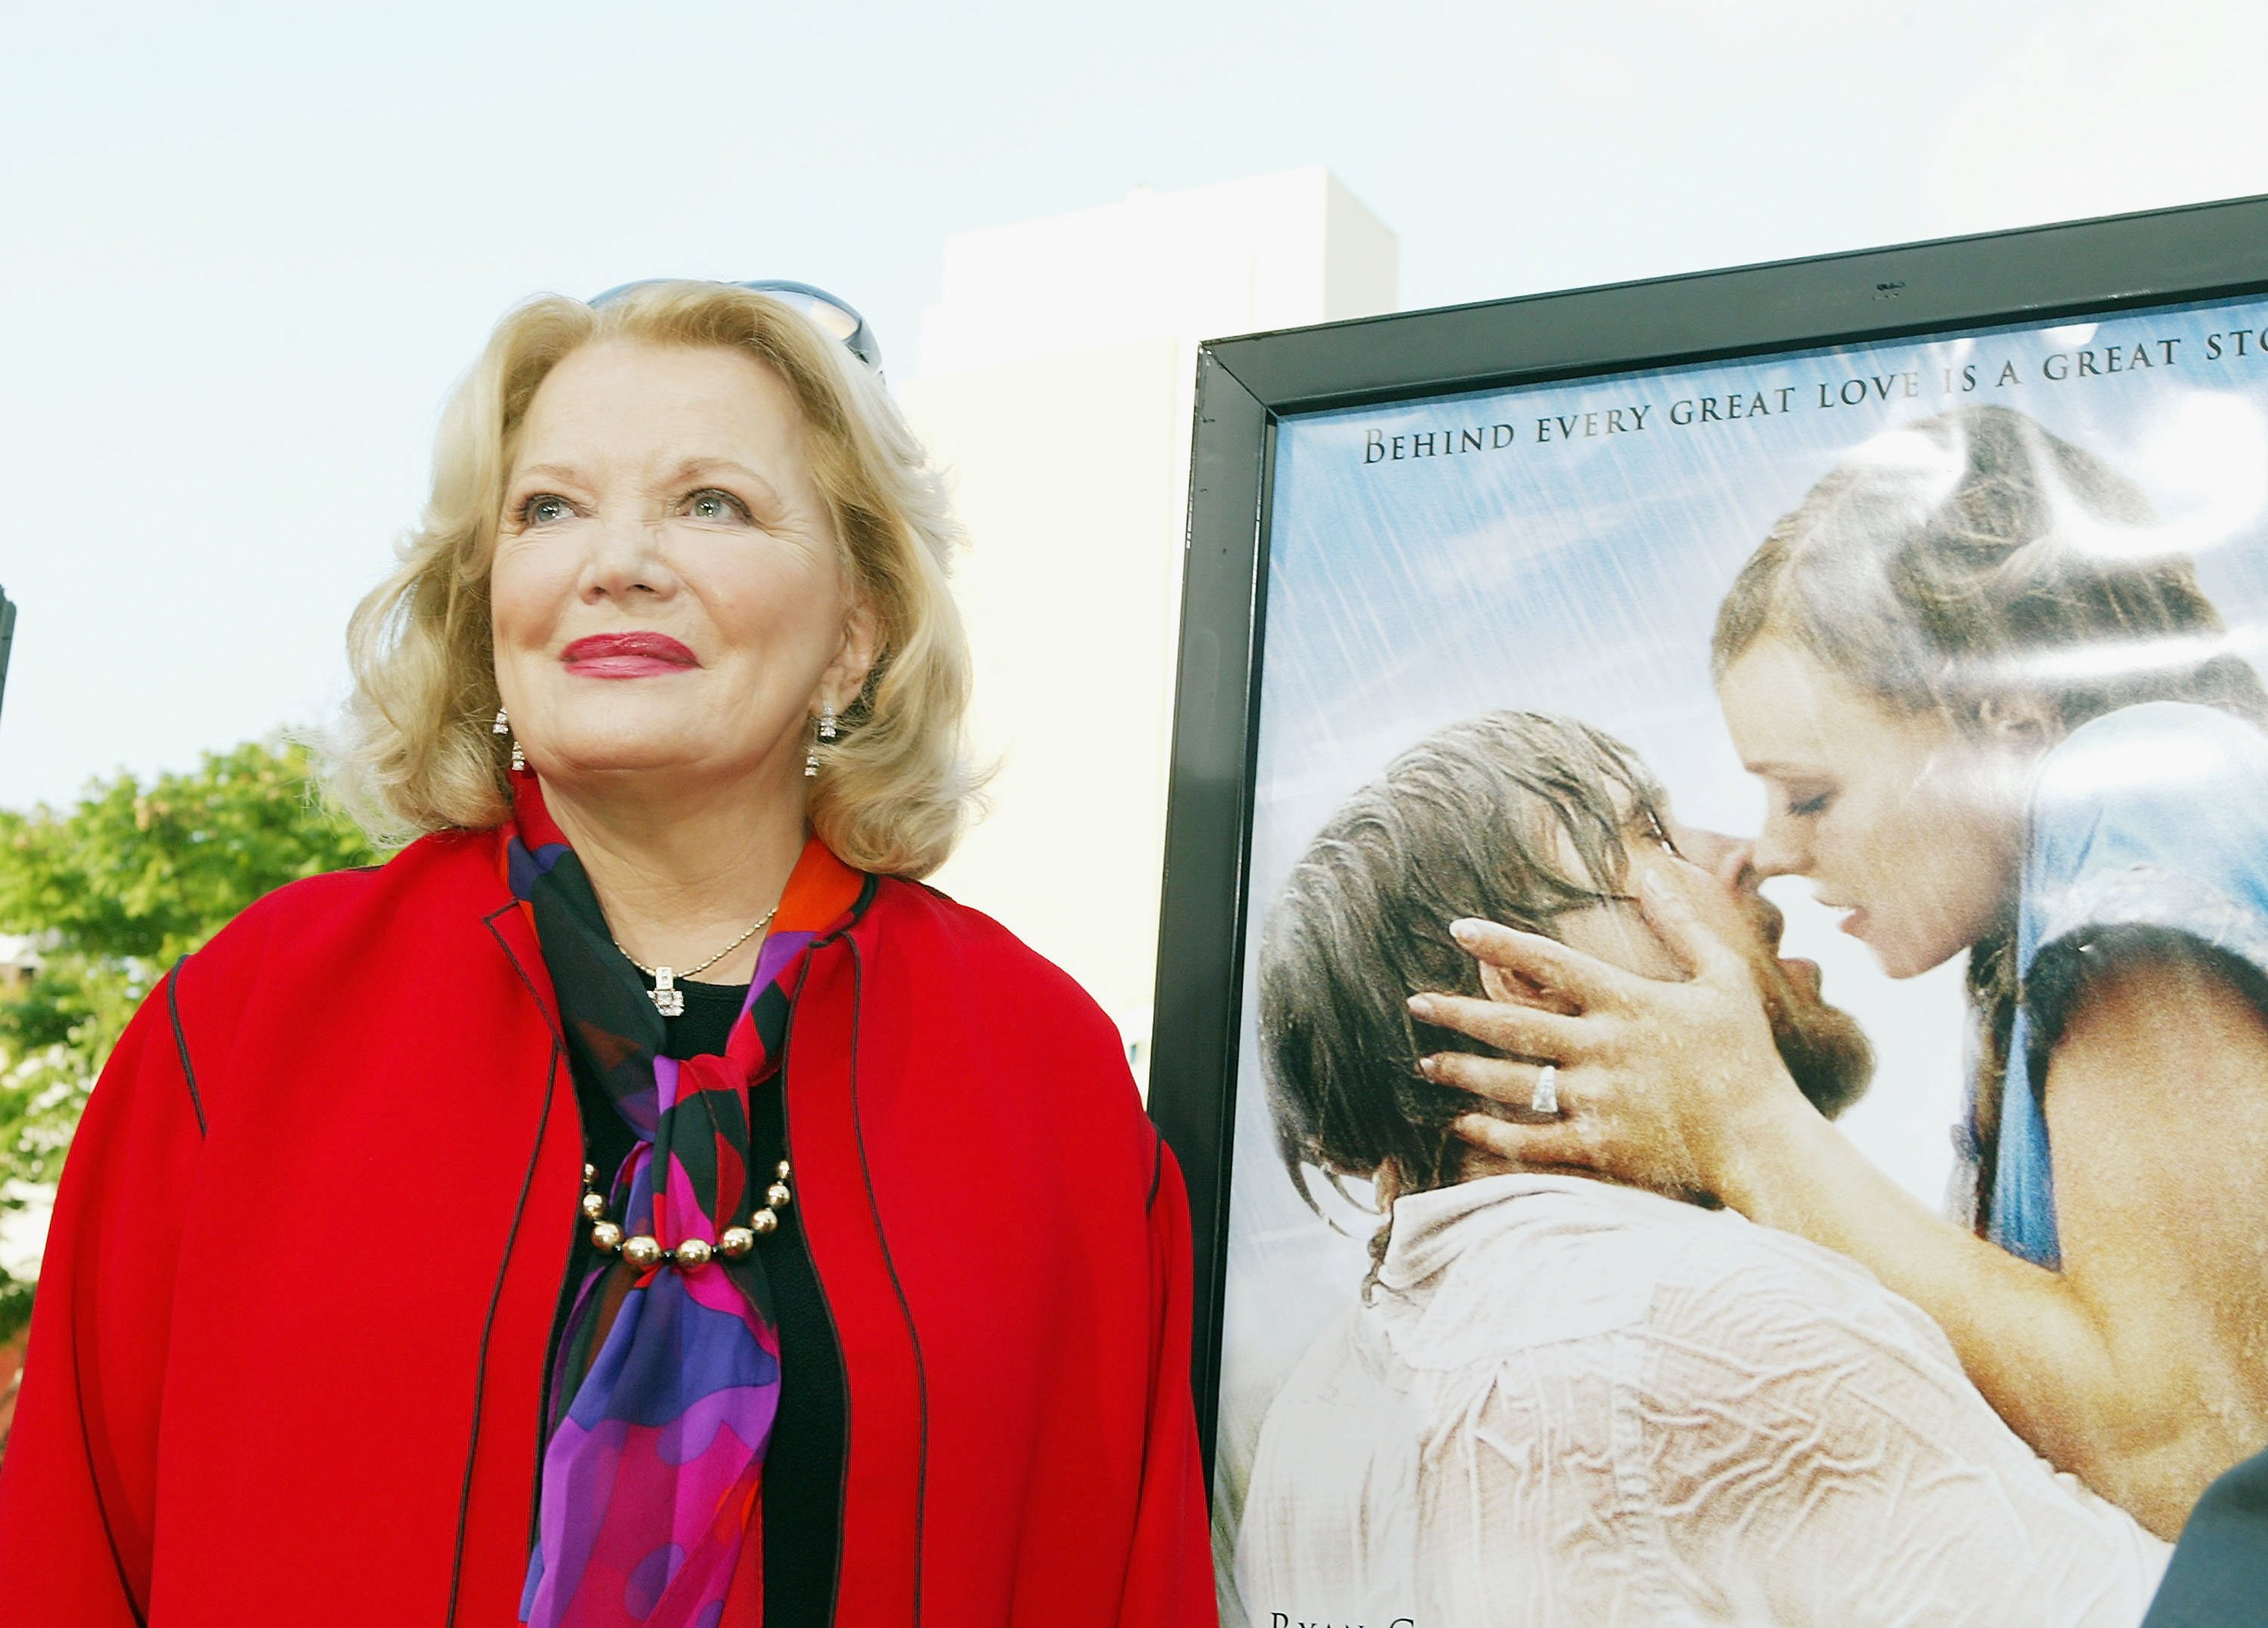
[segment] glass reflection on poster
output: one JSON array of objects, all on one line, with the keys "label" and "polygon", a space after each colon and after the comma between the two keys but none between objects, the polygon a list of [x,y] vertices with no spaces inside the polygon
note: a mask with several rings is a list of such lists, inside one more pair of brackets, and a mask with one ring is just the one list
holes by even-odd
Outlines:
[{"label": "glass reflection on poster", "polygon": [[[2268,1078],[2268,696],[2259,676],[2268,610],[2268,303],[2235,302],[1955,334],[1285,418],[1275,444],[1215,1468],[1216,1550],[1226,1619],[1260,1628],[1681,1622],[2134,1624],[2202,1481],[2235,1458],[2262,1404],[2263,1154],[2244,1084]],[[2179,1396],[2089,1390],[2090,1340],[2151,1351]]]}]

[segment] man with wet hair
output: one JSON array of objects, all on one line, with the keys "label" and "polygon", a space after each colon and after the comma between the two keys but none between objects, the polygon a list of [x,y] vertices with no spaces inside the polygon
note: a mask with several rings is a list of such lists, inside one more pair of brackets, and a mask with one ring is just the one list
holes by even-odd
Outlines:
[{"label": "man with wet hair", "polygon": [[1779,913],[1751,890],[1695,883],[1723,840],[1678,827],[1657,784],[1627,748],[1586,724],[1537,714],[1493,713],[1449,727],[1408,751],[1340,809],[1294,868],[1264,925],[1259,963],[1262,1067],[1282,1155],[1295,1183],[1369,1181],[1386,1211],[1360,1301],[1312,1345],[1269,1410],[1237,1543],[1238,1594],[1253,1628],[1307,1621],[1454,1628],[1535,1623],[2134,1624],[2164,1564],[2165,1545],[2026,1448],[1974,1390],[1938,1327],[1851,1261],[1698,1200],[1494,1162],[1450,1130],[1475,1097],[1432,1077],[1440,1055],[1480,1045],[1425,1018],[1486,993],[1451,923],[1475,918],[1542,933],[1647,977],[1679,977],[1679,960],[1634,903],[1643,877],[1665,872],[1722,937],[1746,945],[1776,1042],[1807,1097],[1831,1116],[1864,1091],[1872,1054],[1854,1020],[1822,1001],[1815,967],[1777,957]]}]

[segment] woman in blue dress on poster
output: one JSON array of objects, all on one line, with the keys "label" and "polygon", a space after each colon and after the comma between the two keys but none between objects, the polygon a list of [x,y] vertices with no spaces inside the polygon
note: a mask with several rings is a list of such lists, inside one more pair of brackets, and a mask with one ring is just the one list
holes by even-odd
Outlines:
[{"label": "woman in blue dress on poster", "polygon": [[1855,1258],[1944,1326],[1977,1387],[2035,1449],[2171,1538],[2213,1479],[2268,1442],[2268,693],[2133,485],[2102,461],[2007,409],[1973,409],[1900,428],[1858,449],[1772,530],[1721,605],[1712,653],[1719,698],[1735,744],[1769,796],[1762,835],[1694,858],[1683,885],[1751,887],[1764,876],[1802,875],[1895,978],[1912,977],[1966,952],[1976,1048],[1958,1221],[1917,1205],[1804,1101],[1776,1060],[1753,979],[1672,888],[1643,901],[1694,972],[1679,984],[1640,979],[1547,940],[1485,923],[1457,924],[1496,1001],[1418,997],[1420,1011],[1507,1054],[1439,1053],[1425,1072],[1493,1100],[1459,1127],[1492,1153],[1700,1193]]}]

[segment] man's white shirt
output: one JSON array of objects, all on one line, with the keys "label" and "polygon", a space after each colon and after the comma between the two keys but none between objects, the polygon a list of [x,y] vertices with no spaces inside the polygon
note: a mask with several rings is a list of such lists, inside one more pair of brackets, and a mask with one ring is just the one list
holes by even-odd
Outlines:
[{"label": "man's white shirt", "polygon": [[1376,1288],[1310,1347],[1270,1408],[1255,1463],[1237,1547],[1238,1588],[1252,1628],[1325,1622],[1337,1628],[1496,1628],[1499,1624],[1986,1624],[2130,1628],[2140,1620],[2170,1551],[2125,1514],[2040,1458],[2007,1427],[1967,1379],[1939,1327],[1856,1264],[1789,1235],[1646,1192],[1576,1177],[1515,1174],[1401,1199]]}]

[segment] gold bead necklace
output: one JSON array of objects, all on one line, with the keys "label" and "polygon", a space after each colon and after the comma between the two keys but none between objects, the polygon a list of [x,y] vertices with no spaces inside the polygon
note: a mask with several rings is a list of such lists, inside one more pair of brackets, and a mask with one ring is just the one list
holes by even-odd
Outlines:
[{"label": "gold bead necklace", "polygon": [[757,1237],[775,1232],[780,1222],[779,1212],[788,1207],[793,1196],[787,1184],[792,1172],[789,1162],[784,1159],[776,1165],[775,1178],[765,1192],[766,1205],[754,1213],[747,1225],[725,1228],[713,1246],[705,1240],[692,1237],[666,1250],[653,1236],[637,1235],[625,1238],[621,1227],[608,1218],[606,1197],[596,1190],[596,1167],[585,1163],[581,1214],[592,1222],[591,1243],[600,1254],[613,1254],[618,1250],[624,1262],[641,1272],[665,1263],[684,1272],[707,1265],[717,1254],[733,1260],[747,1256],[754,1247]]}]

